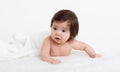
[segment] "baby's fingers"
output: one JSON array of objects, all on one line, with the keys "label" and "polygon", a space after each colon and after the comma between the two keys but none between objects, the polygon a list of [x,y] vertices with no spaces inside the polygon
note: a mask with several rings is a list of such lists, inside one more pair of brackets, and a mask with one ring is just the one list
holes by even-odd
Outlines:
[{"label": "baby's fingers", "polygon": [[53,59],[52,64],[57,64],[61,63],[61,61],[57,59],[55,60],[54,61]]},{"label": "baby's fingers", "polygon": [[95,57],[98,58],[102,56],[103,55],[97,54],[96,53]]}]

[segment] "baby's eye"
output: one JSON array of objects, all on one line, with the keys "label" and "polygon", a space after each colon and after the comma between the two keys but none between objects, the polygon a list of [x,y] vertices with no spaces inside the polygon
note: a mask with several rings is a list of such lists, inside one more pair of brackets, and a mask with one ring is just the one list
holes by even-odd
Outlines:
[{"label": "baby's eye", "polygon": [[55,27],[52,29],[57,30],[57,28]]},{"label": "baby's eye", "polygon": [[66,30],[62,30],[62,32],[66,32]]}]

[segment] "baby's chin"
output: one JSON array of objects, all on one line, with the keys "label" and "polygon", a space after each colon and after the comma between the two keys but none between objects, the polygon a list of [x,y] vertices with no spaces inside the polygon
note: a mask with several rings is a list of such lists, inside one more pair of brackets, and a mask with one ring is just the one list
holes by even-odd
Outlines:
[{"label": "baby's chin", "polygon": [[60,40],[53,39],[53,41],[57,44],[62,44],[65,43]]},{"label": "baby's chin", "polygon": [[58,44],[62,44],[63,42],[58,41],[54,41]]}]

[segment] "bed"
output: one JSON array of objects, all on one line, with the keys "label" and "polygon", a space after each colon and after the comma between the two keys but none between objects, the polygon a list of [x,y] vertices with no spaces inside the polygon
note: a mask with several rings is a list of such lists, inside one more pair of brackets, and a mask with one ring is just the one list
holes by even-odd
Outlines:
[{"label": "bed", "polygon": [[[100,51],[101,54],[102,52],[102,56],[101,58],[97,58],[93,59],[91,58],[84,52],[73,50],[72,51],[70,56],[66,56],[56,57],[53,58],[59,59],[63,62],[59,64],[51,64],[40,60],[39,53],[39,47],[42,42],[43,36],[44,38],[46,34],[50,34],[44,32],[44,35],[43,32],[41,36],[41,34],[32,36],[30,36],[35,38],[31,39],[32,43],[34,44],[34,48],[31,48],[28,50],[29,49],[25,50],[20,50],[24,52],[19,53],[16,53],[18,51],[13,49],[11,50],[16,52],[11,52],[15,55],[16,54],[16,56],[11,55],[14,57],[9,56],[8,58],[1,58],[0,63],[0,72],[120,72],[120,67],[119,69],[120,65],[120,59],[119,54],[120,56],[120,52],[119,50],[111,51],[110,52],[107,48],[105,51]],[[20,41],[21,39],[21,35],[17,35],[17,37]],[[31,47],[29,46],[28,45],[32,45],[29,43],[28,42],[27,46],[27,47]],[[24,35],[22,38],[23,39],[25,39]],[[4,45],[6,44],[1,44]],[[29,39],[28,41],[30,41]],[[16,43],[15,41],[14,43]]]}]

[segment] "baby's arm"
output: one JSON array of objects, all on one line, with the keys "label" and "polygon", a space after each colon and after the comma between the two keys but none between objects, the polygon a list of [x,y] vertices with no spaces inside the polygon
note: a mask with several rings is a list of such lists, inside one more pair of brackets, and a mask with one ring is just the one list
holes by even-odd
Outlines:
[{"label": "baby's arm", "polygon": [[84,51],[92,58],[101,57],[101,55],[96,53],[90,45],[83,43],[85,44]]},{"label": "baby's arm", "polygon": [[100,57],[102,55],[96,54],[96,53],[91,46],[85,43],[75,40],[72,42],[72,44],[74,49],[86,51],[85,52],[92,58]]},{"label": "baby's arm", "polygon": [[53,64],[57,64],[61,62],[58,60],[53,59],[50,55],[50,41],[48,36],[44,41],[40,52],[40,56],[41,60],[46,61]]}]

